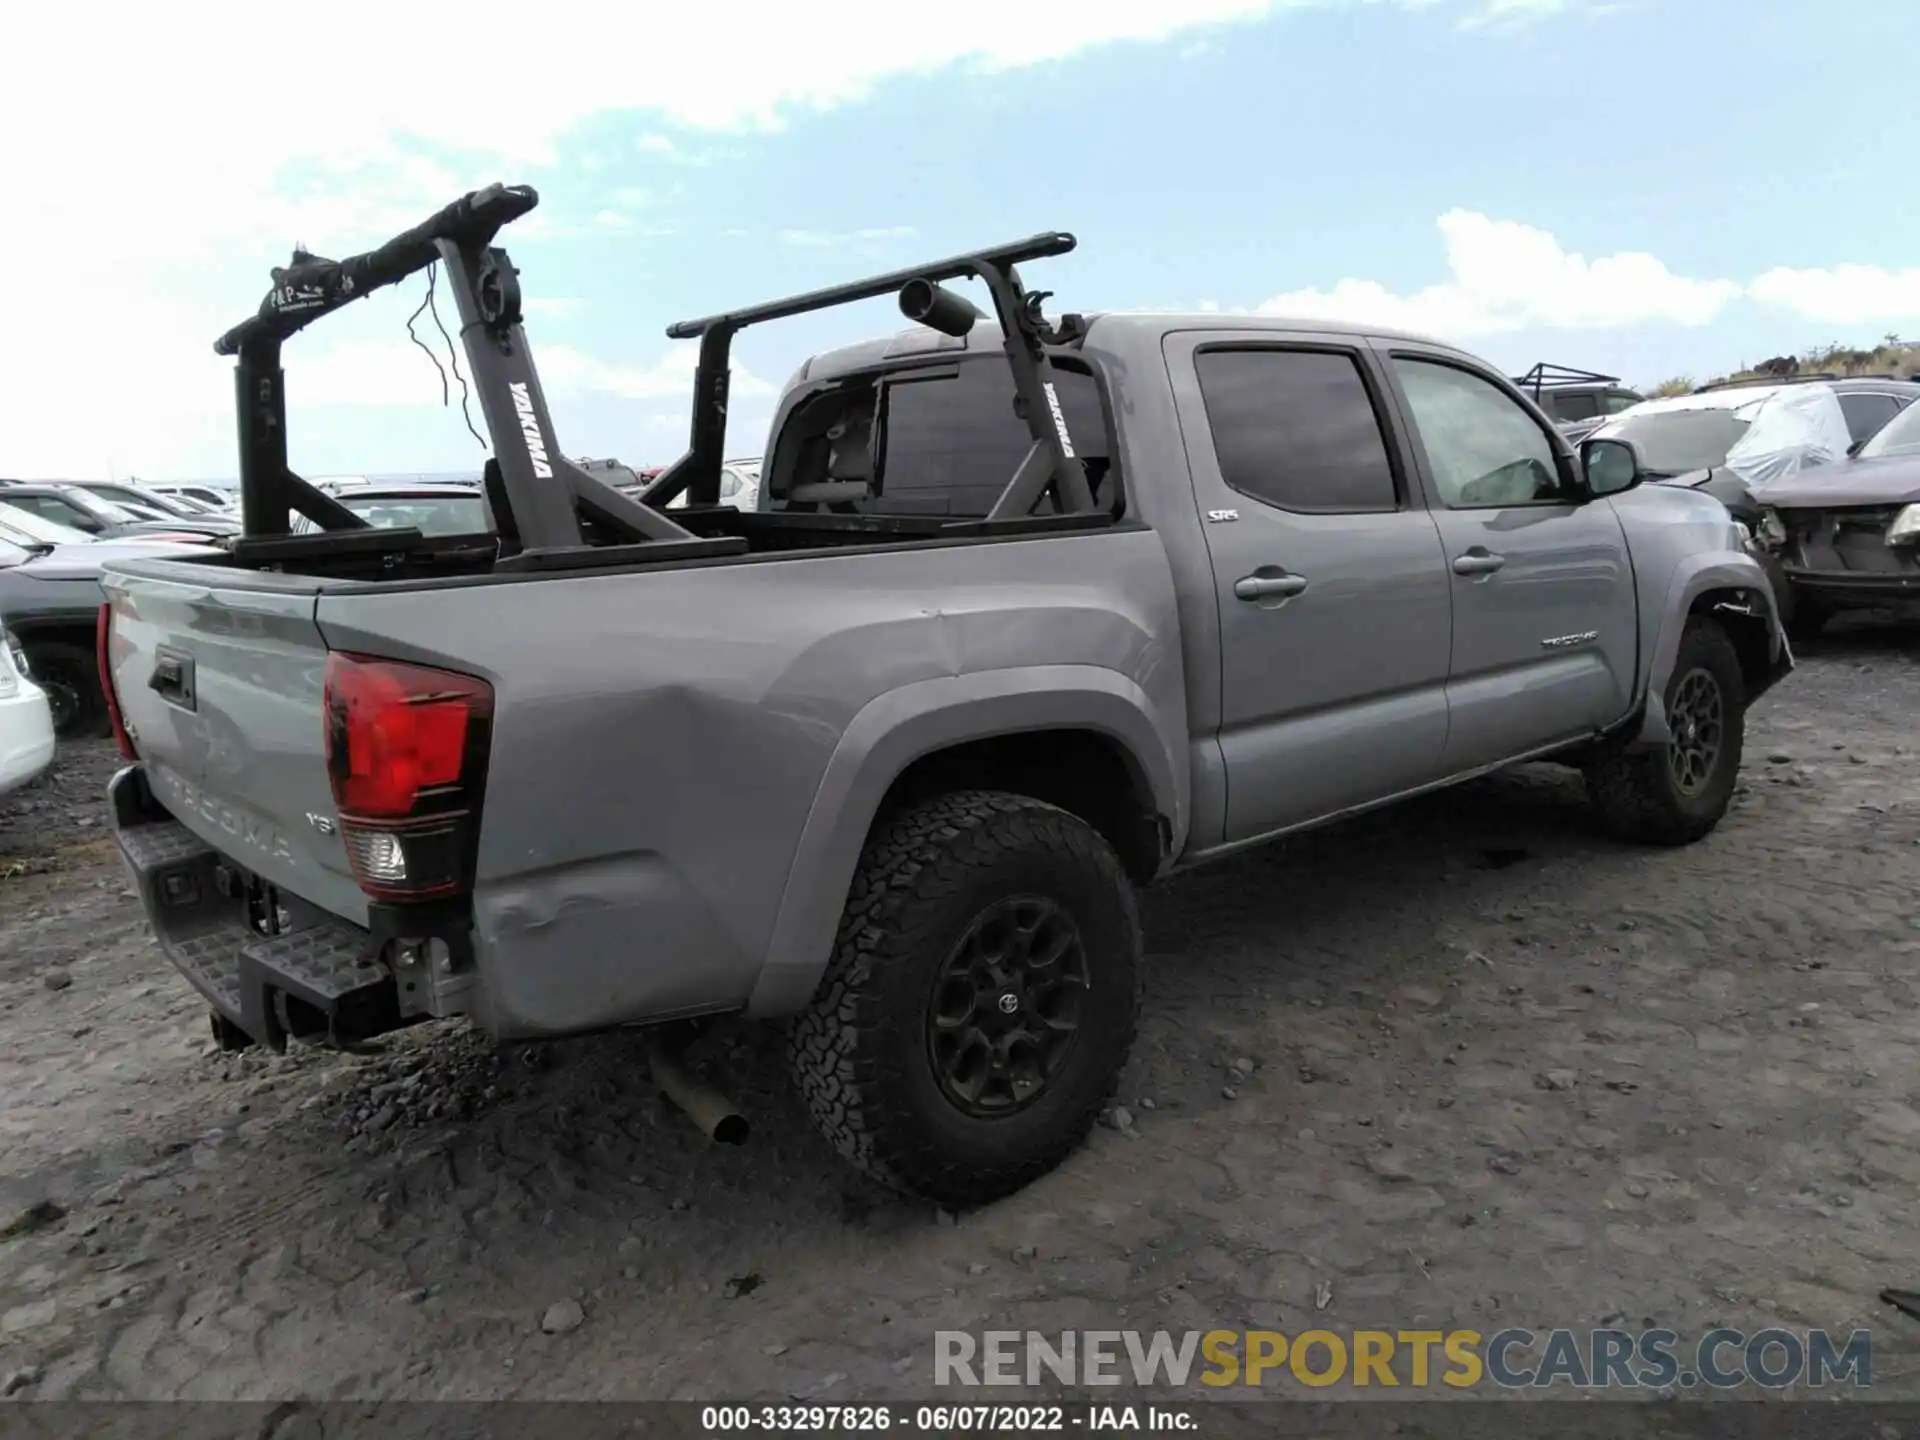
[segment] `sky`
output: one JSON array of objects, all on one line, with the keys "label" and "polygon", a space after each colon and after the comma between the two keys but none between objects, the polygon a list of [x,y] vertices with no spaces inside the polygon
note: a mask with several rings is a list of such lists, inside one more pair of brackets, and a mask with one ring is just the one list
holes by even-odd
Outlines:
[{"label": "sky", "polygon": [[[1058,310],[1212,309],[1377,321],[1450,339],[1515,373],[1538,361],[1597,369],[1639,383],[1716,374],[1778,353],[1920,331],[1920,189],[1907,182],[1920,113],[1910,75],[1920,16],[1911,0],[1184,0],[978,0],[956,7],[840,0],[806,6],[541,4],[403,7],[352,0],[313,9],[198,0],[185,6],[45,7],[10,25],[10,73],[0,89],[0,273],[8,277],[0,367],[0,476],[226,478],[236,470],[231,363],[212,354],[213,338],[254,309],[295,243],[332,257],[370,248],[463,193],[496,180],[536,186],[541,205],[502,234],[527,296],[529,338],[565,453],[658,465],[685,448],[692,347],[665,339],[668,323],[1048,230],[1074,232],[1078,250],[1022,269]],[[291,461],[308,476],[478,468],[485,456],[406,324],[426,294],[424,276],[330,316],[286,346]],[[736,345],[728,453],[759,454],[778,388],[809,353],[903,326],[896,309],[877,301],[745,331]],[[426,316],[415,333],[445,353]]]}]

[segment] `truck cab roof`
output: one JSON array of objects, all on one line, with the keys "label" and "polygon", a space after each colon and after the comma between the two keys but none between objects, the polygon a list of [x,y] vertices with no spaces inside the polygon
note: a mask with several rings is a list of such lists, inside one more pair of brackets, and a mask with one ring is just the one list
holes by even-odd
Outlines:
[{"label": "truck cab roof", "polygon": [[[1385,327],[1330,320],[1220,312],[1107,311],[1085,313],[1089,335],[1107,339],[1119,336],[1161,335],[1194,329],[1279,334],[1309,333],[1363,336],[1457,349],[1430,336]],[[990,318],[983,318],[967,336],[956,338],[919,326],[816,353],[797,369],[786,385],[789,390],[803,383],[822,383],[876,369],[892,368],[906,361],[1000,350],[1004,343],[1004,330]]]}]

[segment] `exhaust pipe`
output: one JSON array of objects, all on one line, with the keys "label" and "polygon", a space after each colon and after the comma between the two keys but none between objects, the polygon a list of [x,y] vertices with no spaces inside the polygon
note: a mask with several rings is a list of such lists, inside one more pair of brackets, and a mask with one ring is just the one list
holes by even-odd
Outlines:
[{"label": "exhaust pipe", "polygon": [[652,1039],[648,1046],[649,1065],[656,1086],[671,1100],[711,1139],[720,1144],[741,1145],[747,1140],[750,1128],[747,1120],[726,1097],[698,1080],[686,1070],[660,1040]]}]

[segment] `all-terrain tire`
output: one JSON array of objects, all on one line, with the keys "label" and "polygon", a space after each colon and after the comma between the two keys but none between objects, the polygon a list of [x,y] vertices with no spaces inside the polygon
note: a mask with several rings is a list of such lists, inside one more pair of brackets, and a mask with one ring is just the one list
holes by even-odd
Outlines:
[{"label": "all-terrain tire", "polygon": [[[1134,1040],[1140,1001],[1142,939],[1133,889],[1112,849],[1092,827],[1068,812],[1023,796],[970,790],[941,796],[882,821],[869,838],[848,898],[832,958],[809,1006],[797,1016],[789,1034],[789,1063],[816,1127],[844,1158],[885,1185],[956,1209],[1010,1195],[1059,1164],[1083,1142],[1103,1108],[1109,1104]],[[1012,901],[1030,898],[1066,915],[1078,940],[1085,985],[1078,998],[1078,1024],[1056,1072],[1021,1109],[993,1116],[966,1113],[944,1087],[929,1030],[938,987],[957,948],[982,916]]]},{"label": "all-terrain tire", "polygon": [[1680,734],[1663,746],[1634,749],[1623,743],[1606,747],[1586,769],[1589,795],[1602,825],[1613,837],[1638,843],[1675,846],[1694,843],[1712,831],[1727,811],[1737,779],[1743,750],[1746,689],[1738,655],[1725,629],[1713,620],[1697,616],[1686,623],[1664,699],[1671,727],[1681,695],[1705,677],[1718,694],[1720,719],[1717,755],[1696,788],[1684,786],[1676,773],[1675,750],[1683,742]]},{"label": "all-terrain tire", "polygon": [[100,685],[97,659],[92,651],[61,641],[37,641],[29,639],[23,642],[33,680],[47,692],[55,723],[56,738],[61,741],[101,738],[111,734],[111,722]]}]

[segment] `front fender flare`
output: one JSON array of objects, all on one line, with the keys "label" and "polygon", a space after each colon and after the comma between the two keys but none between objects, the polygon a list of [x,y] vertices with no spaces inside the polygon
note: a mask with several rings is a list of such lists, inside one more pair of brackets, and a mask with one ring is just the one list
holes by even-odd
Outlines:
[{"label": "front fender flare", "polygon": [[1728,553],[1689,556],[1678,563],[1670,581],[1658,631],[1651,649],[1642,721],[1634,743],[1644,745],[1664,745],[1670,738],[1664,707],[1664,693],[1671,679],[1681,638],[1695,603],[1703,594],[1720,589],[1744,591],[1754,609],[1766,618],[1770,635],[1767,686],[1794,668],[1792,653],[1780,619],[1774,594],[1765,570],[1751,556]]},{"label": "front fender flare", "polygon": [[1146,692],[1128,676],[1105,668],[1065,665],[982,671],[915,682],[878,696],[856,713],[827,764],[792,860],[763,965],[748,1002],[749,1016],[775,1016],[795,1012],[809,1001],[828,960],[869,829],[891,784],[916,759],[956,744],[1026,731],[1069,728],[1098,731],[1121,745],[1157,810],[1171,822],[1175,853],[1184,842],[1190,812],[1183,715],[1179,735],[1169,734],[1167,716],[1158,717]]}]

